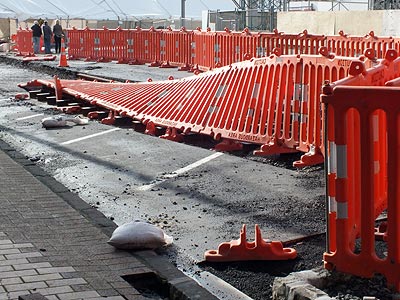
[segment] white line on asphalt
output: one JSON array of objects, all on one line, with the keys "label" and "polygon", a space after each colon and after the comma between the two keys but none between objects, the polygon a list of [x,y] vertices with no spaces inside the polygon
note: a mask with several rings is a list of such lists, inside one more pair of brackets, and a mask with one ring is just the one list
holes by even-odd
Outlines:
[{"label": "white line on asphalt", "polygon": [[102,135],[112,132],[120,130],[120,128],[115,128],[108,130],[94,134],[79,138],[67,141],[60,144],[61,145],[67,145],[84,140],[88,139]]},{"label": "white line on asphalt", "polygon": [[40,116],[44,116],[44,115],[42,112],[41,114],[37,114],[29,116],[18,118],[16,119],[17,121],[30,119],[33,118]]},{"label": "white line on asphalt", "polygon": [[135,189],[138,191],[147,191],[154,187],[155,186],[165,181],[170,178],[172,178],[189,171],[206,163],[224,154],[220,152],[218,152],[211,155],[193,163],[185,167],[179,169],[169,174],[163,175],[160,180],[156,182],[138,187],[138,188]]}]

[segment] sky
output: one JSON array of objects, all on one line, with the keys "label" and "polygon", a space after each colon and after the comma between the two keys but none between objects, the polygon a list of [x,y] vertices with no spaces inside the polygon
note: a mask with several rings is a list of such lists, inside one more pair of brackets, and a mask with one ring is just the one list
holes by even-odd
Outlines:
[{"label": "sky", "polygon": [[[181,0],[83,0],[0,0],[0,17],[16,17],[21,21],[30,18],[60,18],[64,19],[68,18],[105,19],[114,19],[128,20],[152,17],[169,18],[181,16]],[[201,18],[202,10],[232,10],[236,7],[231,0],[186,0],[186,18]]]}]

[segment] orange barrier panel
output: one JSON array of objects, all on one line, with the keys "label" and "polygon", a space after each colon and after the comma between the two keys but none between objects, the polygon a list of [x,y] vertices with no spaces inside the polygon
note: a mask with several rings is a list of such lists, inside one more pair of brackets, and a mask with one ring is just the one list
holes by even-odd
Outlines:
[{"label": "orange barrier panel", "polygon": [[163,40],[165,42],[165,46],[162,51],[162,55],[161,60],[164,64],[162,65],[167,68],[169,65],[182,67],[188,70],[193,64],[193,60],[192,53],[191,49],[193,40],[193,31],[188,31],[184,28],[181,28],[179,31],[170,29],[162,32]]},{"label": "orange barrier panel", "polygon": [[206,71],[214,68],[218,61],[215,61],[215,52],[218,52],[215,47],[216,39],[216,33],[208,29],[205,33],[199,30],[194,31],[193,42],[194,54],[193,63],[195,67],[201,69],[202,71]]},{"label": "orange barrier panel", "polygon": [[16,39],[16,51],[18,51],[18,55],[23,55],[21,56],[29,55],[33,55],[34,51],[33,48],[32,35],[32,31],[28,29],[25,29],[19,28],[17,32]]},{"label": "orange barrier panel", "polygon": [[[400,182],[399,172],[400,162],[398,150],[400,131],[398,108],[398,99],[400,95],[400,89],[392,87],[375,87],[361,86],[357,87],[337,86],[326,86],[321,100],[327,104],[327,138],[329,145],[326,156],[329,157],[329,172],[327,181],[330,200],[328,222],[329,245],[327,251],[324,255],[325,268],[348,273],[364,277],[371,277],[378,272],[386,277],[388,285],[400,292],[400,275],[398,271],[400,266],[400,227],[398,223],[400,219],[399,201],[400,197],[398,186]],[[387,253],[376,252],[375,225],[377,216],[386,208],[387,218],[386,231],[382,237],[387,244]],[[383,72],[375,72],[366,78],[372,79]],[[399,61],[392,64],[398,68]],[[354,84],[362,81],[352,80]]]},{"label": "orange barrier panel", "polygon": [[326,46],[328,50],[342,56],[357,57],[363,54],[366,49],[373,49],[373,56],[379,58],[383,58],[388,49],[392,49],[395,45],[395,40],[391,37],[379,37],[375,36],[374,32],[372,31],[367,35],[363,37],[359,36],[351,36],[346,34],[342,31],[340,31],[338,36],[326,36]]},{"label": "orange barrier panel", "polygon": [[325,45],[325,36],[321,35],[309,35],[306,30],[299,34],[288,34],[280,33],[275,30],[274,33],[260,33],[260,47],[262,55],[270,55],[273,51],[274,48],[280,48],[282,55],[305,54],[318,54],[318,49]]}]

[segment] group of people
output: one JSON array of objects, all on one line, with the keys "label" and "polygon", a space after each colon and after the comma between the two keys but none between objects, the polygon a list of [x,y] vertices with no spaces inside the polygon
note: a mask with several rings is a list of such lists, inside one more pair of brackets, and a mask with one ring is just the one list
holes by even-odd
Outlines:
[{"label": "group of people", "polygon": [[31,26],[34,53],[36,54],[40,52],[40,39],[43,34],[45,53],[47,54],[51,54],[51,41],[54,36],[55,49],[55,53],[61,53],[61,40],[64,35],[62,27],[59,20],[57,20],[52,30],[47,21],[43,21],[43,25],[39,24],[39,21],[35,21],[32,27]]}]

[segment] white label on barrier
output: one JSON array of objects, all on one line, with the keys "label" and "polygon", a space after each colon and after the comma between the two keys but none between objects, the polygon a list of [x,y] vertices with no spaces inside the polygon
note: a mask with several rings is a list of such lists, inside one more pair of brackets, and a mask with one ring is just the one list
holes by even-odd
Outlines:
[{"label": "white label on barrier", "polygon": [[347,145],[336,145],[336,150],[337,156],[336,154],[337,160],[336,159],[337,168],[337,178],[347,179]]},{"label": "white label on barrier", "polygon": [[337,202],[335,197],[328,196],[329,202],[329,212],[337,212]]},{"label": "white label on barrier", "polygon": [[336,144],[333,142],[329,142],[329,149],[328,166],[328,172],[331,174],[335,174],[337,169],[336,156]]},{"label": "white label on barrier", "polygon": [[189,98],[194,94],[195,90],[195,88],[191,88],[193,89],[190,89],[185,97],[185,98]]},{"label": "white label on barrier", "polygon": [[308,102],[308,94],[309,86],[305,84],[301,85],[302,87],[302,98],[301,100],[305,102]]},{"label": "white label on barrier", "polygon": [[247,114],[248,117],[253,117],[254,113],[254,109],[250,108],[249,107]]},{"label": "white label on barrier", "polygon": [[348,207],[347,202],[336,202],[337,208],[337,219],[348,219]]},{"label": "white label on barrier", "polygon": [[161,92],[158,97],[159,98],[161,98],[167,95],[169,92],[170,91],[166,90],[162,92]]},{"label": "white label on barrier", "polygon": [[219,98],[224,96],[225,92],[226,85],[221,85],[217,88],[219,89],[217,90],[215,98]]},{"label": "white label on barrier", "polygon": [[259,94],[259,89],[260,85],[259,83],[255,83],[253,90],[252,97],[253,98],[257,99]]}]

